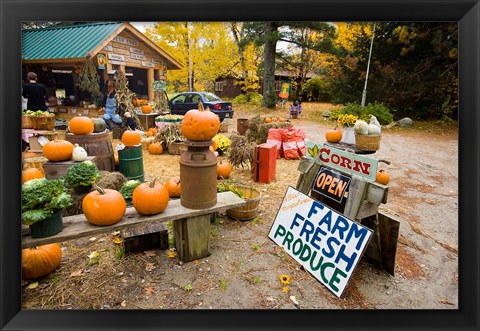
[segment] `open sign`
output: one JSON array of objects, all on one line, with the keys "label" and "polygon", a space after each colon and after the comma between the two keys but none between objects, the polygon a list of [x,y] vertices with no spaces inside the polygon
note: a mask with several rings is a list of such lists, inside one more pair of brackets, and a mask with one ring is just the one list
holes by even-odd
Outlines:
[{"label": "open sign", "polygon": [[312,191],[325,196],[339,203],[341,203],[346,192],[349,186],[351,178],[339,172],[337,172],[325,167],[321,167],[316,177],[312,187]]}]

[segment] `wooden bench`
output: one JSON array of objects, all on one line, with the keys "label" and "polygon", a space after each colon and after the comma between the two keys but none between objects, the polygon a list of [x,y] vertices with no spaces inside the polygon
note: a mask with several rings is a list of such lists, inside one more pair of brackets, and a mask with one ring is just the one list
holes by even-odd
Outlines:
[{"label": "wooden bench", "polygon": [[182,206],[179,199],[170,201],[168,206],[165,211],[159,214],[150,216],[139,215],[133,207],[128,207],[125,214],[120,222],[109,226],[97,226],[90,224],[83,214],[65,217],[63,219],[63,230],[56,235],[45,238],[32,238],[27,227],[22,232],[22,248],[28,248],[51,243],[60,242],[121,230],[128,227],[144,225],[145,222],[162,222],[173,221],[175,246],[180,259],[185,262],[196,260],[210,255],[209,247],[210,229],[210,223],[211,215],[216,212],[242,206],[247,202],[231,192],[223,192],[217,194],[217,204],[210,208],[198,210],[186,208]]}]

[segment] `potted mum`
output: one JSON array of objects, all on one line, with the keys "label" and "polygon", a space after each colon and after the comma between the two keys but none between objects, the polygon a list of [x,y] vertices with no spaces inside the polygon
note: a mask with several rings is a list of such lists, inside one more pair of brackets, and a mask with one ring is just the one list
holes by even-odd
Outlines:
[{"label": "potted mum", "polygon": [[354,126],[357,120],[358,120],[358,116],[351,114],[340,114],[337,119],[337,123],[343,127],[343,131],[342,138],[341,142],[352,145],[355,144],[355,139]]},{"label": "potted mum", "polygon": [[63,229],[62,218],[62,210],[72,204],[72,198],[65,187],[63,179],[49,180],[45,178],[40,178],[25,182],[22,186],[22,223],[30,227],[31,236],[35,238],[42,238],[52,236],[58,233]]},{"label": "potted mum", "polygon": [[97,166],[92,161],[88,160],[78,163],[76,163],[69,167],[66,174],[65,182],[67,186],[73,188],[75,192],[80,194],[89,192],[93,184],[100,176],[100,172]]}]

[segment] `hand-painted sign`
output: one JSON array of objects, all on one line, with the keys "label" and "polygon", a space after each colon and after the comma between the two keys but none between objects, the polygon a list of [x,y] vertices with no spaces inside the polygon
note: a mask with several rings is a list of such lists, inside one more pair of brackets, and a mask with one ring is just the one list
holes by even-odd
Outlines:
[{"label": "hand-painted sign", "polygon": [[314,143],[309,141],[306,142],[307,151],[306,158],[319,159],[324,164],[334,169],[350,174],[356,175],[370,180],[375,182],[378,165],[378,161],[357,154],[344,151],[328,146]]},{"label": "hand-painted sign", "polygon": [[351,178],[339,172],[337,172],[325,167],[321,167],[316,177],[312,187],[312,190],[337,202],[341,203],[347,190],[350,183]]},{"label": "hand-painted sign", "polygon": [[140,49],[132,47],[130,47],[130,52],[132,53],[144,55],[144,51]]},{"label": "hand-painted sign", "polygon": [[145,56],[141,54],[139,54],[131,53],[130,56],[132,59],[145,60]]},{"label": "hand-painted sign", "polygon": [[154,67],[154,64],[152,62],[142,61],[141,64],[143,67]]},{"label": "hand-painted sign", "polygon": [[98,68],[101,69],[105,69],[106,67],[106,63],[107,61],[105,55],[106,54],[100,53],[98,55],[97,53],[97,58]]},{"label": "hand-painted sign", "polygon": [[117,36],[113,38],[112,41],[124,44],[131,46],[138,46],[138,41],[131,39],[119,36]]},{"label": "hand-painted sign", "polygon": [[289,186],[268,236],[272,240],[284,249],[291,256],[338,297],[341,296],[372,235],[372,230],[346,218],[340,214],[317,201]]},{"label": "hand-painted sign", "polygon": [[108,53],[108,59],[118,61],[125,61],[125,57],[122,55],[115,54],[111,53]]}]

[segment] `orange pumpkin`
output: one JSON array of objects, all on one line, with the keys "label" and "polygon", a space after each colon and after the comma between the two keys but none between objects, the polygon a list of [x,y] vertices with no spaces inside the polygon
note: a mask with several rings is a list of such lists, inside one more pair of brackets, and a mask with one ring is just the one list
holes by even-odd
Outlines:
[{"label": "orange pumpkin", "polygon": [[140,133],[136,132],[138,131],[131,130],[127,130],[123,132],[121,139],[122,143],[127,147],[135,146],[139,144],[140,144],[141,138]]},{"label": "orange pumpkin", "polygon": [[176,198],[180,197],[181,191],[180,177],[178,176],[177,176],[170,178],[165,184],[165,186],[169,194],[170,198]]},{"label": "orange pumpkin", "polygon": [[22,184],[32,179],[41,178],[45,177],[44,176],[43,172],[40,169],[36,168],[29,168],[27,169],[22,171]]},{"label": "orange pumpkin", "polygon": [[181,125],[181,131],[183,135],[186,139],[194,141],[198,141],[211,140],[218,132],[220,125],[220,121],[217,115],[209,110],[204,110],[203,103],[198,103],[198,109],[192,109],[187,112],[184,116]]},{"label": "orange pumpkin", "polygon": [[35,152],[25,151],[27,152],[22,152],[22,157],[23,159],[26,158],[38,156],[37,155]]},{"label": "orange pumpkin", "polygon": [[285,122],[285,118],[281,117],[277,120],[279,120],[279,122]]},{"label": "orange pumpkin", "polygon": [[48,275],[58,267],[61,261],[62,253],[60,246],[56,243],[43,245],[33,248],[22,249],[22,278],[26,280],[35,279]]},{"label": "orange pumpkin", "polygon": [[66,161],[71,159],[72,157],[74,146],[71,142],[64,140],[54,140],[48,142],[43,146],[42,151],[44,156],[50,161],[58,162],[61,161]]},{"label": "orange pumpkin", "polygon": [[155,177],[154,180],[150,182],[146,182],[141,184],[135,188],[132,194],[132,204],[138,213],[144,215],[153,215],[158,214],[164,211],[168,205],[169,199],[169,193],[165,186],[157,182]]},{"label": "orange pumpkin", "polygon": [[231,165],[228,161],[224,160],[220,160],[217,164],[217,179],[228,178],[232,170],[232,166]]},{"label": "orange pumpkin", "polygon": [[265,123],[271,123],[272,122],[272,118],[268,117],[267,116],[264,120]]},{"label": "orange pumpkin", "polygon": [[383,185],[387,185],[390,181],[390,175],[386,171],[382,169],[383,170],[379,170],[376,175],[376,182],[377,182]]},{"label": "orange pumpkin", "polygon": [[145,136],[148,137],[153,137],[153,136],[152,132],[148,131],[145,131]]},{"label": "orange pumpkin", "polygon": [[277,120],[277,118],[276,117],[272,117],[271,120],[272,122],[276,122]]},{"label": "orange pumpkin", "polygon": [[148,105],[143,105],[141,108],[142,113],[144,114],[148,114],[152,112],[152,107]]},{"label": "orange pumpkin", "polygon": [[149,144],[148,149],[148,150],[150,153],[151,154],[158,155],[163,153],[163,148],[162,143],[158,142],[156,142]]},{"label": "orange pumpkin", "polygon": [[342,138],[342,133],[336,126],[335,128],[327,131],[325,135],[325,139],[329,142],[334,143],[338,143]]},{"label": "orange pumpkin", "polygon": [[151,136],[156,136],[157,134],[157,129],[155,128],[149,128],[148,131],[149,132],[153,135]]},{"label": "orange pumpkin", "polygon": [[103,189],[97,186],[95,190],[89,193],[85,196],[82,202],[82,210],[89,223],[94,225],[105,226],[115,224],[122,220],[126,210],[126,203],[124,197],[119,191],[111,189]]},{"label": "orange pumpkin", "polygon": [[69,122],[69,127],[70,131],[74,134],[83,135],[87,135],[93,133],[94,129],[94,123],[89,117],[83,116],[77,116],[72,118]]}]

